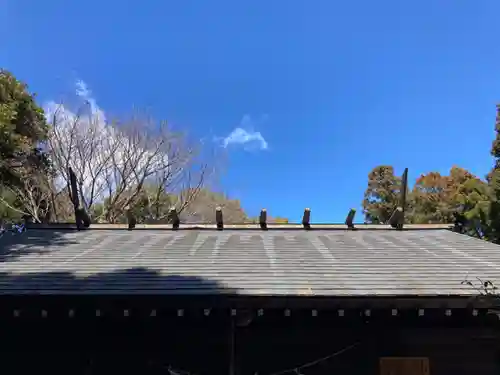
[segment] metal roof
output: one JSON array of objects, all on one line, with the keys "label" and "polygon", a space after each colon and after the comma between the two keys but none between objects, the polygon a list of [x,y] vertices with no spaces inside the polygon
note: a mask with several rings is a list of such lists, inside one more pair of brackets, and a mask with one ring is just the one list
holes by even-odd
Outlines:
[{"label": "metal roof", "polygon": [[179,295],[189,294],[298,295],[325,296],[419,296],[478,295],[476,290],[460,283],[465,279],[478,277],[500,283],[500,246],[446,230],[365,230],[353,231],[333,229],[314,230],[278,229],[266,231],[253,230],[243,227],[243,229],[218,231],[195,228],[177,231],[146,229],[130,231],[115,229],[92,229],[81,231],[68,231],[53,229],[31,229],[22,234],[6,234],[0,238],[0,294],[52,293],[57,294],[130,294],[137,293]]}]

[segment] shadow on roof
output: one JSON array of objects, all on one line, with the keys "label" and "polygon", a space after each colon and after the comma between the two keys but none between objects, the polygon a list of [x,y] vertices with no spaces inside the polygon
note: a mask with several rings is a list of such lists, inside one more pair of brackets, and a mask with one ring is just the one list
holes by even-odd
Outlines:
[{"label": "shadow on roof", "polygon": [[[110,324],[108,319],[104,325],[95,324],[95,318],[73,325],[64,325],[65,329],[55,329],[53,325],[29,324],[29,320],[20,320],[23,324],[12,324],[12,320],[6,320],[7,324],[1,325],[4,344],[0,348],[5,355],[4,368],[15,368],[17,374],[29,374],[37,372],[58,373],[81,373],[104,374],[168,374],[167,365],[186,367],[199,373],[218,374],[227,372],[225,354],[220,354],[227,340],[225,324],[194,324],[190,319],[164,326],[160,324],[148,325],[141,320],[139,324],[117,325]],[[52,299],[47,294],[106,296],[96,299],[71,299],[77,318],[82,310],[90,316],[92,308],[103,309],[105,316],[108,308],[114,310],[118,307],[135,308],[138,304],[127,305],[128,301],[109,297],[137,294],[190,295],[180,307],[188,309],[195,294],[210,295],[231,293],[231,289],[223,286],[215,281],[200,277],[180,275],[162,275],[158,272],[144,268],[132,268],[111,272],[98,273],[87,277],[81,277],[68,272],[43,272],[19,274],[0,272],[0,298],[4,312],[14,308],[20,309],[22,318],[25,313],[23,301],[32,307],[47,308],[49,320],[53,313],[52,308],[60,310],[60,298]],[[140,299],[140,308],[161,308],[177,298],[157,298],[152,306],[147,306],[147,299]],[[27,301],[32,299],[9,298],[6,294],[15,295],[33,296],[33,304]],[[47,335],[55,340],[47,346]],[[194,354],[198,360],[192,364]],[[213,306],[203,304],[204,308]],[[13,301],[11,306],[8,301]]]},{"label": "shadow on roof", "polygon": [[143,294],[156,295],[174,295],[178,296],[189,295],[202,295],[235,294],[235,289],[223,285],[216,281],[202,277],[187,275],[164,275],[154,270],[139,267],[109,272],[98,273],[87,276],[79,276],[69,272],[8,273],[4,272],[0,273],[0,294],[25,295],[35,294],[94,295],[138,295]]},{"label": "shadow on roof", "polygon": [[20,257],[31,254],[43,254],[51,252],[43,247],[62,247],[77,243],[68,239],[64,234],[68,232],[64,230],[29,230],[26,232],[20,233],[4,232],[0,237],[0,263],[16,260]]}]

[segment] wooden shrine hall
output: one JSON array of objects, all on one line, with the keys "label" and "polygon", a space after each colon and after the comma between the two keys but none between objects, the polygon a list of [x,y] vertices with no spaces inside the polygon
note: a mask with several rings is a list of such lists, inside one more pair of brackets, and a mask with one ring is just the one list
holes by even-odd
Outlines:
[{"label": "wooden shrine hall", "polygon": [[115,371],[121,373],[266,375],[289,374],[443,375],[448,374],[494,375],[500,372],[498,300],[494,287],[500,278],[500,246],[454,232],[452,225],[353,225],[352,211],[343,225],[310,224],[310,210],[305,210],[302,224],[271,225],[266,223],[266,212],[262,211],[260,223],[253,225],[227,225],[219,208],[215,225],[188,225],[174,221],[168,225],[95,225],[78,228],[74,225],[29,225],[27,231],[0,236],[0,322],[2,330],[2,366],[18,374],[46,370],[55,373],[108,374]]}]

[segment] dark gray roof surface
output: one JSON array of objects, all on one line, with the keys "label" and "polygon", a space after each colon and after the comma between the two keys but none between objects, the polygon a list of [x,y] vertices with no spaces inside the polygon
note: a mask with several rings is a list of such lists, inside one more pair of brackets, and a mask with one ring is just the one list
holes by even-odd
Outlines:
[{"label": "dark gray roof surface", "polygon": [[474,280],[476,276],[493,282],[500,281],[500,246],[445,230],[397,231],[393,230],[365,231],[327,230],[315,231],[293,230],[258,231],[247,230],[231,231],[193,230],[181,231],[137,230],[133,231],[115,230],[60,231],[34,229],[22,234],[7,234],[0,238],[0,293],[125,293],[200,294],[233,293],[252,295],[330,295],[334,296],[393,295],[476,295],[476,291],[460,282],[467,277]]}]

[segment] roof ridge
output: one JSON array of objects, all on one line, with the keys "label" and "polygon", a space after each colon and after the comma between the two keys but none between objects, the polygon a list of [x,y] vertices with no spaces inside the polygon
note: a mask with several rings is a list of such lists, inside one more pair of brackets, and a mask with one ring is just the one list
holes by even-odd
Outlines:
[{"label": "roof ridge", "polygon": [[[407,224],[401,229],[394,229],[391,225],[379,224],[355,224],[354,228],[350,229],[346,224],[316,223],[318,224],[311,224],[307,230],[385,230],[389,231],[400,230],[406,231],[417,230],[449,230],[453,228],[453,224]],[[26,229],[52,229],[77,230],[75,223],[51,223],[49,224],[28,224]],[[181,223],[178,230],[218,230],[217,224],[211,224]],[[129,229],[128,224],[93,224],[88,228],[84,230],[118,230]],[[266,230],[306,230],[302,224],[289,223],[287,224],[268,224]],[[224,230],[252,230],[265,231],[258,224],[224,224]],[[172,230],[172,224],[136,224],[133,230]]]}]

